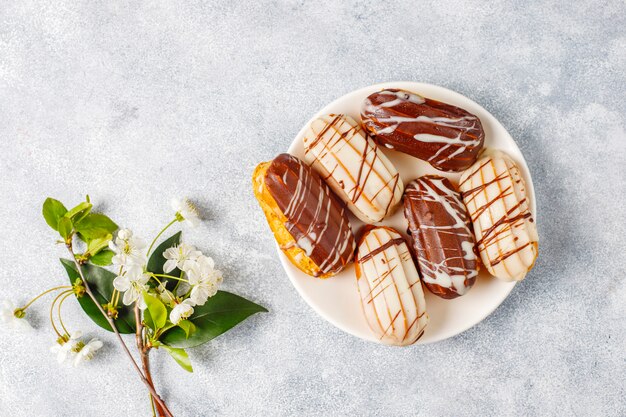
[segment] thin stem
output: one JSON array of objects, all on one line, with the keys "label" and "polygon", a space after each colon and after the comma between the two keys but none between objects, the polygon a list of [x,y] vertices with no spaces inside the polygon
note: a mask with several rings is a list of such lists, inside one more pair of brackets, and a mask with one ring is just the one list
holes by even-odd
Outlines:
[{"label": "thin stem", "polygon": [[156,412],[153,398],[151,393],[149,393],[149,397],[150,405],[151,405],[152,417],[156,417]]},{"label": "thin stem", "polygon": [[111,298],[111,302],[110,303],[112,308],[116,308],[117,306],[119,296],[119,292],[118,290],[114,288]]},{"label": "thin stem", "polygon": [[[54,322],[53,314],[54,310],[54,308],[58,300],[67,293],[67,291],[59,294],[56,297],[53,301],[50,308],[49,314],[49,318],[53,329],[58,336],[61,337],[63,336],[59,331]],[[67,332],[64,327],[63,329],[65,330],[65,334],[67,334]]]},{"label": "thin stem", "polygon": [[59,286],[51,288],[43,292],[35,297],[31,300],[24,306],[20,310],[25,310],[36,301],[43,296],[53,291],[61,289],[67,289],[74,288],[70,285],[71,286],[64,285],[66,286]]},{"label": "thin stem", "polygon": [[164,227],[157,235],[152,242],[148,249],[147,254],[149,256],[154,245],[160,236],[170,227],[179,220],[176,219],[176,218],[173,220]]},{"label": "thin stem", "polygon": [[[110,305],[115,309],[117,306],[119,302],[120,292],[115,288],[114,287],[111,297]],[[124,266],[120,266],[118,273],[118,276],[121,276],[123,272],[124,268]]]},{"label": "thin stem", "polygon": [[94,295],[89,284],[85,278],[81,266],[78,261],[77,261],[70,242],[66,246],[73,260],[80,278],[82,279],[85,291],[92,300],[107,321],[117,337],[125,353],[128,357],[141,380],[146,386],[155,399],[156,403],[163,407],[165,417],[173,417],[172,413],[169,410],[150,382],[142,372],[123,339],[113,319],[108,316]]},{"label": "thin stem", "polygon": [[[175,286],[173,292],[173,294],[176,294],[181,281],[178,281]],[[184,273],[181,269],[180,276],[181,280]]]},{"label": "thin stem", "polygon": [[[156,278],[157,277],[172,279],[179,281],[186,282],[188,282],[188,280],[174,276],[166,274],[158,274],[150,273],[151,276]],[[158,279],[157,280],[158,282]],[[159,282],[160,284],[160,281]]]},{"label": "thin stem", "polygon": [[61,307],[64,301],[73,294],[73,291],[72,291],[64,293],[67,294],[58,302],[57,309],[57,313],[59,321],[65,333],[66,334],[70,334],[69,333],[64,325],[61,314]]}]

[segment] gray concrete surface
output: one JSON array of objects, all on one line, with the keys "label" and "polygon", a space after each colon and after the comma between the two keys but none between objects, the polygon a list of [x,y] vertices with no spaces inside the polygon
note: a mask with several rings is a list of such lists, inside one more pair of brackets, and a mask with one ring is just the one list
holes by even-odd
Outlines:
[{"label": "gray concrete surface", "polygon": [[[62,253],[40,215],[40,203],[50,194],[70,204],[88,192],[97,204],[121,224],[148,238],[169,218],[169,197],[186,194],[200,202],[209,220],[184,235],[214,257],[225,272],[225,287],[266,305],[272,313],[257,316],[208,345],[189,351],[196,371],[188,375],[160,351],[153,355],[156,382],[177,416],[318,416],[341,415],[497,416],[626,415],[626,167],[626,6],[623,1],[365,2],[173,2],[3,1],[0,7],[0,140],[1,298],[23,301],[38,290],[66,280],[57,259]],[[392,79],[430,82],[456,90],[482,104],[504,124],[523,150],[535,181],[542,252],[533,272],[487,320],[459,336],[435,345],[402,349],[373,345],[346,335],[317,316],[297,294],[280,267],[272,240],[249,187],[253,166],[284,150],[307,119],[328,101],[359,87]],[[57,365],[48,349],[54,340],[43,303],[29,315],[37,331],[22,335],[3,330],[0,340],[0,416],[42,416],[149,415],[147,395],[111,335],[103,334],[84,317],[74,314],[70,324],[106,341],[97,359],[80,369]],[[67,315],[79,312],[76,303],[67,303]]]}]

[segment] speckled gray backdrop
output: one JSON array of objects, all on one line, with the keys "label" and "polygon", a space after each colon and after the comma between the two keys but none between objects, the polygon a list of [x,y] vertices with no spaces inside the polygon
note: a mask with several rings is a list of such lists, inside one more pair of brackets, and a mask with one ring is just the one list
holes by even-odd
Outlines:
[{"label": "speckled gray backdrop", "polygon": [[[151,236],[169,216],[168,198],[180,194],[195,198],[208,213],[208,221],[185,235],[215,258],[226,274],[225,287],[266,305],[272,313],[257,316],[206,346],[189,352],[197,372],[188,375],[160,351],[154,356],[155,380],[177,416],[437,415],[626,415],[626,229],[626,99],[626,7],[624,1],[531,1],[383,3],[357,2],[97,2],[81,1],[41,2],[4,0],[0,9],[0,211],[2,236],[0,240],[2,296],[22,301],[41,288],[66,281],[57,259],[62,253],[40,215],[40,205],[47,194],[72,203],[88,192],[102,210],[143,236]],[[375,82],[413,79],[455,89],[483,105],[503,123],[521,147],[534,177],[538,201],[541,254],[534,271],[487,320],[461,335],[436,345],[399,349],[369,344],[340,332],[315,314],[297,294],[280,267],[271,236],[250,189],[250,175],[255,164],[284,150],[301,127],[322,105],[347,92]],[[38,331],[28,335],[3,332],[0,341],[0,416],[42,416],[149,415],[147,396],[112,337],[99,331],[80,315],[70,323],[106,341],[101,355],[82,369],[58,366],[48,350],[53,340],[42,304],[31,317]],[[66,311],[78,312],[75,302]]]}]

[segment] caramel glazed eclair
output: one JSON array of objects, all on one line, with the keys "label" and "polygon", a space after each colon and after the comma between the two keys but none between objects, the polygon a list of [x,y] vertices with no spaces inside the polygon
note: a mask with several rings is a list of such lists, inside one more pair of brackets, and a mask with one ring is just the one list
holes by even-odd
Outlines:
[{"label": "caramel glazed eclair", "polygon": [[304,160],[319,173],[338,196],[347,204],[349,209],[361,220],[367,223],[379,222],[393,211],[401,200],[403,192],[403,183],[397,170],[372,139],[368,138],[362,127],[353,119],[346,115],[336,115],[330,114],[315,119],[309,126],[303,138],[305,151]]},{"label": "caramel glazed eclair", "polygon": [[491,274],[506,281],[522,280],[533,267],[538,254],[538,236],[535,223],[529,210],[529,202],[524,181],[521,176],[518,168],[511,158],[502,151],[490,150],[485,152],[471,167],[462,174],[459,187],[473,224],[477,247],[483,263]]},{"label": "caramel glazed eclair", "polygon": [[253,187],[255,195],[264,212],[270,227],[281,249],[294,265],[308,275],[324,278],[334,275],[352,260],[356,245],[344,204],[335,196],[317,173],[297,158],[288,154],[280,154],[272,161],[259,164],[253,173]]},{"label": "caramel glazed eclair", "polygon": [[369,326],[382,343],[401,346],[410,345],[422,336],[429,319],[426,310],[426,304],[419,276],[407,244],[400,234],[392,228],[367,226],[366,230],[359,243],[356,265],[356,273],[357,285],[360,295],[362,308]]}]

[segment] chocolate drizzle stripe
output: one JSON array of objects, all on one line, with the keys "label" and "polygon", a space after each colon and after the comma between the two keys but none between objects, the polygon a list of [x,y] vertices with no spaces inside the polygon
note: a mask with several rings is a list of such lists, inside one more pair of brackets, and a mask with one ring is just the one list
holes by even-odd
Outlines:
[{"label": "chocolate drizzle stripe", "polygon": [[384,292],[391,284],[389,284],[380,290],[377,294],[372,296],[368,302],[368,304],[373,302],[375,298],[376,298]]},{"label": "chocolate drizzle stripe", "polygon": [[[377,306],[373,303],[374,297],[372,297],[368,302],[364,304],[364,308],[371,308],[381,333],[384,337],[384,329],[382,321],[383,319],[383,312],[378,312]],[[367,240],[367,233],[362,239],[363,244],[367,246],[368,253],[372,250]],[[374,290],[370,282],[370,279],[373,283],[375,281],[368,277],[365,280],[370,288],[370,292]],[[378,273],[376,266],[374,262],[373,266],[376,272],[377,277],[375,278],[382,282]],[[363,269],[367,276],[367,270],[363,264]],[[386,313],[389,319],[391,319],[387,309]],[[379,293],[383,294],[384,289]],[[387,303],[386,300],[384,300],[386,307]],[[360,248],[356,250],[360,252]],[[367,306],[371,305],[371,307]]]},{"label": "chocolate drizzle stripe", "polygon": [[[394,294],[389,294],[389,298],[385,291],[389,288],[394,292],[397,299],[400,304],[401,304],[397,294],[397,284],[395,281],[393,274],[388,274],[386,279],[390,282],[383,291],[383,295],[385,300],[385,310],[389,317],[390,321],[389,325],[392,330],[392,334],[395,333],[395,328],[394,323],[397,317],[391,318],[390,305],[391,299]],[[373,229],[370,233],[371,236],[373,236],[377,243],[377,247],[381,246],[380,236],[376,233],[376,229]],[[375,259],[372,258],[372,262],[376,271],[377,275],[381,275],[377,264]],[[384,249],[381,253],[382,253],[383,259],[388,260]],[[385,336],[389,328],[389,327],[383,331],[383,337]],[[385,268],[389,268],[387,262],[384,262]]]},{"label": "chocolate drizzle stripe", "polygon": [[[350,171],[347,166],[343,164],[341,160],[334,158],[334,160],[337,164],[326,178],[330,178],[337,166],[341,165],[345,173],[352,181],[355,185],[351,189],[345,191],[353,193],[350,199],[354,204],[359,198],[364,197],[367,203],[375,207],[374,197],[369,198],[363,194],[367,180],[372,172],[378,177],[383,184],[382,188],[374,195],[376,196],[384,189],[390,190],[390,196],[388,206],[390,206],[395,199],[397,180],[393,188],[388,187],[389,181],[385,181],[377,170],[373,169],[378,157],[378,148],[376,143],[372,146],[369,139],[365,136],[365,132],[361,132],[365,140],[365,145],[363,151],[358,151],[350,140],[345,140],[344,146],[349,146],[356,154],[361,154],[359,171],[358,169],[357,179],[352,176]],[[321,142],[325,150],[319,156],[312,152],[313,156],[312,165],[317,161],[321,161],[328,151],[334,154],[333,148],[341,139],[345,139],[354,129],[354,134],[358,134],[362,129],[358,126],[353,126],[345,132],[341,133],[338,129],[338,121],[341,120],[341,115],[334,117],[332,122],[327,124],[321,132],[316,135],[316,139],[305,147],[305,153],[309,153]],[[335,131],[330,140],[326,141],[322,140],[324,136],[331,128]],[[367,164],[367,173],[363,179],[363,172]],[[373,153],[372,161],[368,161],[368,155]],[[385,169],[390,168],[381,160]],[[341,125],[346,124],[351,125],[344,120]],[[332,144],[332,139],[337,137],[336,141]]]},{"label": "chocolate drizzle stripe", "polygon": [[384,244],[376,248],[367,254],[357,260],[360,262],[364,262],[372,258],[378,254],[389,248],[394,245],[398,245],[405,242],[406,241],[402,238],[396,238],[390,240]]},{"label": "chocolate drizzle stripe", "polygon": [[476,169],[469,174],[465,174],[463,175],[467,175],[465,179],[459,183],[459,187],[461,187],[476,174],[481,171],[483,167],[484,167],[492,161],[489,159],[488,158],[485,162]]},{"label": "chocolate drizzle stripe", "polygon": [[394,267],[384,273],[372,281],[377,283],[372,287],[372,289],[368,295],[367,293],[368,297],[378,286],[380,286],[383,281],[392,273],[395,268],[395,265]]},{"label": "chocolate drizzle stripe", "polygon": [[[423,320],[425,308],[421,286],[414,284],[419,283],[419,277],[411,259],[404,256],[410,253],[407,247],[400,245],[405,240],[394,230],[383,227],[373,227],[366,231],[360,241],[358,256],[359,274],[363,274],[365,279],[358,280],[362,304],[368,323],[380,339],[386,343],[404,345],[412,343],[417,339],[422,332],[427,320]],[[412,267],[411,271],[407,272],[408,267]],[[370,292],[374,296],[367,296]]]},{"label": "chocolate drizzle stripe", "polygon": [[482,191],[492,184],[496,183],[502,180],[511,177],[507,173],[503,173],[498,176],[492,180],[486,183],[480,185],[469,190],[462,192],[461,195],[464,199],[470,195],[473,197],[468,198],[467,201],[471,201],[478,195],[480,191]]},{"label": "chocolate drizzle stripe", "polygon": [[[397,281],[400,279],[404,280],[408,287],[408,282],[406,274],[406,271],[404,271],[404,265],[400,259],[399,263],[402,268],[404,273],[397,279],[395,278],[393,273],[395,266],[391,269],[390,279],[393,281],[394,285],[393,289],[397,298],[403,318],[404,318],[405,334],[403,338],[406,337],[406,333],[408,330],[406,327],[406,310],[402,294],[400,294]],[[402,258],[402,255],[399,250],[400,245],[394,245],[393,248],[395,249],[396,255]],[[387,251],[383,251],[383,256],[385,261],[384,264],[388,265],[390,261],[387,255]],[[417,305],[411,292],[411,299],[413,303],[415,307]],[[375,235],[380,244],[380,237],[376,234]],[[391,324],[395,323],[395,317]],[[388,237],[392,238],[391,233]],[[395,333],[395,324],[393,326]],[[407,249],[408,252],[408,246]]]},{"label": "chocolate drizzle stripe", "polygon": [[[513,191],[511,191],[511,187],[508,187],[505,189],[493,199],[486,204],[482,206],[471,216],[473,222],[477,219],[496,202],[513,194]],[[470,201],[472,200],[467,200]],[[511,213],[506,213],[509,214]]]},{"label": "chocolate drizzle stripe", "polygon": [[[402,268],[402,274],[396,279],[393,273],[395,266],[391,269],[391,274],[388,275],[393,284],[393,288],[400,310],[403,314],[405,329],[405,336],[402,338],[406,337],[406,309],[402,294],[400,294],[398,286],[398,280],[404,280],[406,285],[409,286],[404,263],[400,259],[399,263]],[[377,232],[384,230],[386,235],[389,237],[390,241],[394,239],[392,234],[386,229],[375,229],[370,232],[378,243],[379,247],[384,245],[381,240],[381,238]],[[402,258],[402,254],[399,250],[401,245],[393,245],[388,248],[389,249],[393,248],[395,252],[393,258],[399,257]],[[382,251],[383,259],[380,261],[385,265],[390,265],[390,260],[388,257],[387,249]],[[417,312],[417,303],[411,291],[407,296],[409,296]],[[392,326],[395,334],[395,324]],[[395,317],[391,324],[395,323]]]},{"label": "chocolate drizzle stripe", "polygon": [[527,243],[503,254],[501,255],[490,264],[494,266],[503,261],[514,254],[519,252],[530,245],[531,243],[532,242],[527,242]]},{"label": "chocolate drizzle stripe", "polygon": [[390,323],[388,327],[384,330],[383,335],[379,338],[381,339],[385,337],[390,328],[395,329],[394,323],[402,311],[403,310],[398,310],[398,311],[393,318]]},{"label": "chocolate drizzle stripe", "polygon": [[[463,195],[470,211],[471,216],[477,227],[480,237],[477,244],[484,262],[492,274],[496,273],[492,268],[499,265],[501,269],[498,276],[514,279],[522,279],[525,274],[523,267],[532,267],[526,257],[519,256],[513,262],[503,262],[536,243],[536,231],[534,239],[530,233],[535,229],[529,229],[532,216],[528,208],[528,200],[524,194],[523,183],[514,162],[504,154],[500,152],[493,156],[489,156],[486,162],[481,163],[479,169],[472,169],[471,174],[466,177],[462,183],[477,181],[479,185],[471,189],[465,190]],[[490,197],[486,190],[490,183],[498,186],[499,192],[495,197]],[[494,180],[485,181],[485,175],[492,173]],[[501,210],[505,213],[494,219],[494,214]],[[521,238],[529,241],[522,243],[516,243]],[[496,204],[500,205],[495,209],[490,208]],[[495,253],[488,248],[495,247]],[[478,202],[479,194],[481,197],[480,206]],[[532,250],[535,258],[537,250]]]},{"label": "chocolate drizzle stripe", "polygon": [[[354,191],[353,195],[351,199],[354,204],[357,201],[363,193],[365,185],[370,174],[372,172],[377,155],[377,144],[372,147],[374,156],[371,162],[367,163],[368,152],[370,148],[368,139],[367,141],[366,139],[363,153],[361,158],[360,165],[357,178],[355,182]],[[368,165],[368,171],[362,184],[361,179],[363,171],[364,165]]]},{"label": "chocolate drizzle stripe", "polygon": [[[412,322],[407,328],[407,331],[403,340],[404,341],[408,335],[409,335],[410,331],[413,327],[418,321],[420,319],[426,314],[426,311],[423,311],[421,314],[417,315],[415,319]],[[412,284],[411,287],[415,284],[419,282],[418,280],[417,282]],[[418,340],[421,335],[421,334],[417,337]],[[423,330],[422,333],[423,335]]]},{"label": "chocolate drizzle stripe", "polygon": [[314,141],[309,145],[309,149],[311,149],[320,141],[327,131],[333,127],[338,120],[340,120],[340,115],[336,115],[331,123],[327,124],[323,130],[318,134]]},{"label": "chocolate drizzle stripe", "polygon": [[[484,231],[482,237],[476,244],[478,246],[482,245],[486,247],[490,245],[493,238],[506,231],[510,229],[517,221],[525,219],[531,217],[531,213],[522,213],[518,215],[510,218],[507,216],[502,217],[486,230]],[[498,227],[504,225],[504,229],[495,234],[493,237],[489,238],[491,234],[495,232]]]}]

